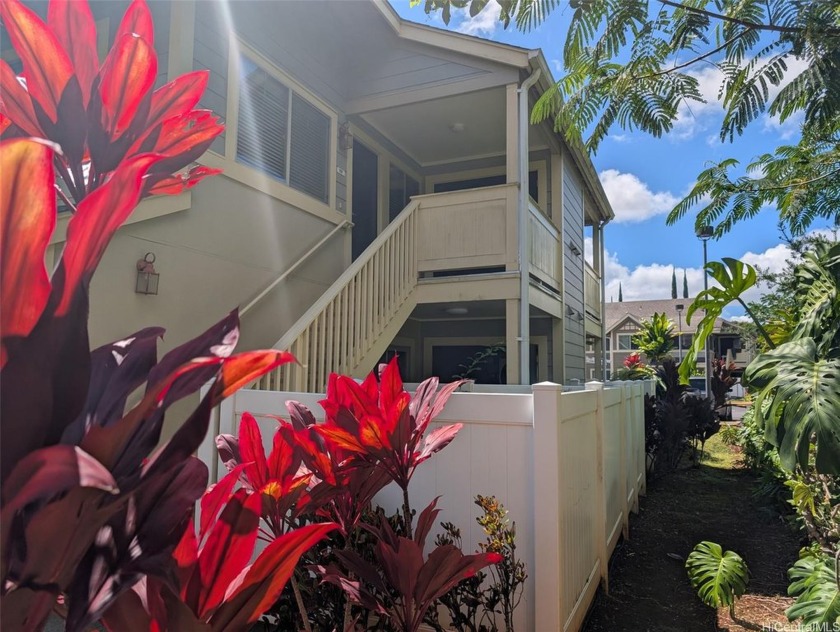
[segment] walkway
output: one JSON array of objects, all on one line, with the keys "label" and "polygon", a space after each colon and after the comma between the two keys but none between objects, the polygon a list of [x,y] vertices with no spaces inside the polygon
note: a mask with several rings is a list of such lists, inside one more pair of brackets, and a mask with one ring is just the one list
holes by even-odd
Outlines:
[{"label": "walkway", "polygon": [[758,478],[737,467],[737,454],[716,437],[709,441],[711,454],[701,467],[682,470],[648,486],[648,496],[643,498],[640,515],[631,517],[631,540],[620,543],[612,559],[610,571],[610,595],[599,593],[584,628],[585,632],[707,632],[715,630],[741,632],[745,629],[733,623],[724,609],[718,615],[699,601],[690,585],[684,566],[685,559],[697,542],[711,540],[742,555],[750,568],[752,577],[747,594],[736,606],[736,615],[765,627],[787,622],[783,613],[788,604],[786,570],[797,558],[799,541],[772,506],[754,496]]}]

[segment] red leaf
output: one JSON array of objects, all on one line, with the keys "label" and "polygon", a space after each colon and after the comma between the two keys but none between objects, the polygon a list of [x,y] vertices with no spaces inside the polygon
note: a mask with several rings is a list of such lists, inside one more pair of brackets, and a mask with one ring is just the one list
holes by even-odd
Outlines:
[{"label": "red leaf", "polygon": [[157,75],[157,56],[150,43],[136,35],[125,34],[119,38],[106,59],[102,68],[99,89],[102,102],[102,127],[112,140],[118,139],[132,124],[144,97],[153,86]]},{"label": "red leaf", "polygon": [[437,428],[426,437],[422,451],[417,461],[418,464],[423,461],[428,459],[431,455],[439,451],[448,445],[462,428],[464,424],[458,423]]},{"label": "red leaf", "polygon": [[241,416],[239,432],[239,446],[241,458],[248,478],[255,491],[260,491],[268,481],[268,468],[260,430],[256,420],[251,414],[246,412]]},{"label": "red leaf", "polygon": [[145,0],[133,0],[122,19],[115,36],[115,41],[119,40],[121,36],[134,34],[144,39],[151,47],[154,43],[154,29],[152,16],[146,4]]},{"label": "red leaf", "polygon": [[175,117],[179,117],[191,111],[198,103],[207,85],[209,77],[209,70],[198,70],[180,76],[155,91],[152,96],[150,110],[146,124],[150,130],[166,120]]},{"label": "red leaf", "polygon": [[47,23],[67,53],[74,67],[82,92],[83,106],[87,107],[93,82],[99,71],[96,25],[88,3],[77,0],[51,0],[48,9]]},{"label": "red leaf", "polygon": [[322,437],[339,448],[362,454],[366,453],[368,450],[354,435],[338,427],[331,425],[320,425],[315,429]]},{"label": "red leaf", "polygon": [[223,169],[215,169],[199,165],[193,167],[186,173],[182,173],[164,177],[157,181],[150,187],[146,193],[148,195],[178,195],[192,188],[206,177],[217,175],[222,173]]},{"label": "red leaf", "polygon": [[198,564],[201,581],[204,590],[198,606],[197,615],[202,619],[223,601],[229,584],[235,579],[250,560],[256,540],[261,510],[261,498],[259,494],[249,494],[241,488],[230,499],[210,532],[205,543],[199,553]]},{"label": "red leaf", "polygon": [[37,137],[45,136],[35,114],[30,96],[26,89],[21,85],[8,63],[0,58],[0,113],[3,114],[26,134]]},{"label": "red leaf", "polygon": [[18,462],[11,474],[3,482],[3,510],[5,519],[9,519],[12,513],[35,501],[45,499],[74,487],[92,487],[113,493],[117,493],[117,485],[109,471],[95,459],[77,446],[61,445],[53,445],[30,453]]},{"label": "red leaf", "polygon": [[420,546],[422,551],[425,545],[425,541],[428,534],[433,526],[438,514],[441,512],[436,507],[437,502],[441,496],[437,496],[433,500],[421,513],[418,518],[417,525],[414,534],[414,539]]},{"label": "red leaf", "polygon": [[79,205],[76,213],[68,224],[67,241],[60,268],[64,270],[64,282],[60,301],[56,313],[57,317],[63,315],[69,308],[72,300],[81,283],[87,283],[95,270],[112,236],[133,211],[139,201],[143,178],[150,166],[159,160],[159,156],[144,154],[123,162],[106,183],[85,198]]},{"label": "red leaf", "polygon": [[257,350],[238,354],[226,360],[222,367],[220,378],[217,382],[213,400],[218,401],[229,396],[252,381],[281,365],[295,361],[294,356],[288,352],[272,350]]},{"label": "red leaf", "polygon": [[57,108],[65,88],[73,73],[73,68],[66,52],[54,34],[34,12],[26,7],[18,0],[3,0],[0,4],[0,13],[12,44],[23,64],[23,75],[26,79],[27,89],[32,98],[40,104],[46,114],[54,123],[57,119]]},{"label": "red leaf", "polygon": [[389,411],[393,406],[398,405],[404,394],[403,385],[399,372],[396,355],[381,372],[380,377],[381,404],[384,410]]},{"label": "red leaf", "polygon": [[435,600],[447,592],[462,580],[475,574],[479,570],[502,560],[498,553],[485,553],[470,555],[465,555],[456,547],[452,545],[442,545],[433,550],[417,577],[417,581],[414,596],[419,607],[425,606],[424,610]]},{"label": "red leaf", "polygon": [[181,169],[201,156],[207,149],[215,138],[224,131],[224,126],[219,123],[219,118],[210,110],[194,110],[181,116],[168,119],[161,125],[159,133],[153,145],[143,144],[144,149],[166,156],[168,160],[162,162],[154,170],[159,173],[169,173]]},{"label": "red leaf", "polygon": [[289,477],[295,476],[300,464],[300,459],[295,458],[295,449],[294,444],[289,442],[286,435],[278,429],[274,436],[273,441],[272,449],[267,461],[268,469],[268,478],[275,480],[283,480]]},{"label": "red leaf", "polygon": [[32,331],[47,303],[51,288],[49,276],[44,263],[46,251],[56,220],[56,208],[52,162],[53,150],[49,145],[28,139],[14,139],[0,143],[0,251],[2,255],[2,269],[0,273],[0,327],[3,341],[0,353],[0,366],[5,364],[8,355],[7,338],[25,337]]},{"label": "red leaf", "polygon": [[273,541],[258,557],[234,592],[228,595],[224,603],[211,619],[212,630],[220,632],[244,629],[258,618],[276,601],[290,577],[301,555],[336,528],[336,524],[324,523],[306,526],[288,533]]},{"label": "red leaf", "polygon": [[231,493],[241,474],[244,468],[244,464],[240,464],[232,470],[216,484],[210,486],[201,498],[200,505],[201,509],[198,541],[203,541],[209,526],[217,519],[220,509],[226,504],[230,497]]}]

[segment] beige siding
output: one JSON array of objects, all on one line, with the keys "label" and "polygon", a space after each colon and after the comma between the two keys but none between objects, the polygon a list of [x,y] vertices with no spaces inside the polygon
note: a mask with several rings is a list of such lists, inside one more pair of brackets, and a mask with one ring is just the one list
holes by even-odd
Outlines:
[{"label": "beige siding", "polygon": [[[222,176],[207,180],[194,190],[191,209],[156,219],[128,225],[121,229],[108,249],[92,284],[91,332],[93,344],[100,344],[124,336],[145,326],[160,325],[168,329],[164,347],[168,348],[197,334],[236,306],[245,304],[295,261],[333,227],[327,223]],[[243,320],[243,336],[239,348],[270,347],[338,275],[343,266],[340,235],[317,256],[283,283]],[[160,289],[157,297],[134,294],[135,262],[150,250],[158,257],[155,266],[160,275]]]}]

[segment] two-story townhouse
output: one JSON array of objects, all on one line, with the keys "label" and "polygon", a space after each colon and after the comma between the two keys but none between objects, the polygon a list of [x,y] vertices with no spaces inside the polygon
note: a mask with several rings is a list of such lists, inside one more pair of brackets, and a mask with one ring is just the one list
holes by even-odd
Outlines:
[{"label": "two-story townhouse", "polygon": [[[173,346],[240,305],[243,348],[278,346],[291,349],[302,363],[262,379],[260,388],[321,390],[330,371],[366,374],[384,354],[398,353],[408,381],[438,373],[448,377],[475,352],[497,344],[505,347],[505,356],[485,372],[489,381],[528,383],[549,379],[559,382],[590,379],[585,363],[586,339],[599,346],[603,337],[602,296],[603,229],[613,214],[588,155],[566,144],[551,122],[530,125],[529,109],[554,81],[543,54],[405,21],[384,0],[280,2],[188,0],[153,1],[160,81],[198,68],[212,71],[203,104],[226,120],[226,132],[199,161],[225,173],[176,198],[145,200],[113,240],[92,283],[91,331],[94,344],[116,339],[153,323],[168,328],[165,346]],[[128,2],[121,0],[92,2],[104,51]],[[136,292],[137,262],[152,252],[159,281],[155,296]],[[60,218],[53,251],[61,248],[67,218]],[[584,260],[584,236],[594,240],[593,261]]]}]

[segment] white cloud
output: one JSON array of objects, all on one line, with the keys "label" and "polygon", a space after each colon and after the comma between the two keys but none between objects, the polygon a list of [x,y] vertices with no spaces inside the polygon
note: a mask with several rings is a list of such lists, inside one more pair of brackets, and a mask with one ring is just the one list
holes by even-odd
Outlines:
[{"label": "white cloud", "polygon": [[[716,66],[708,66],[698,70],[693,70],[685,73],[697,79],[699,91],[706,103],[692,101],[681,104],[670,137],[677,140],[687,140],[714,127],[718,131],[724,111],[719,95],[724,73]],[[772,102],[783,88],[807,68],[807,62],[797,58],[786,59],[787,68],[784,79],[779,86],[769,86],[767,104]],[[793,119],[780,124],[777,118],[764,115],[761,119],[763,131],[777,131],[783,140],[791,139],[800,126]],[[706,137],[707,142],[711,147],[710,137]],[[717,133],[712,136],[718,138]]]},{"label": "white cloud", "polygon": [[501,7],[496,0],[491,0],[476,16],[471,18],[466,9],[462,10],[463,20],[454,30],[465,34],[490,38],[501,26],[499,19],[501,11]]},{"label": "white cloud", "polygon": [[[673,267],[669,264],[655,263],[640,265],[632,269],[620,262],[618,253],[607,251],[605,262],[606,301],[618,301],[619,284],[625,301],[670,298],[672,271]],[[781,272],[794,255],[786,244],[782,243],[770,247],[758,254],[750,251],[743,253],[738,259],[769,272]],[[704,287],[703,271],[699,266],[685,269],[688,282],[689,294],[692,298]],[[744,293],[744,300],[748,302],[758,300],[767,290],[766,286],[760,284]],[[724,313],[724,317],[734,320],[741,314],[740,307],[732,305]],[[837,234],[829,229],[818,229],[808,234],[813,235],[819,234],[832,239],[837,239]],[[678,291],[682,296],[683,268],[676,268]],[[587,257],[591,257],[592,246],[591,239],[586,239],[585,250]]]},{"label": "white cloud", "polygon": [[599,178],[616,216],[615,222],[640,222],[655,216],[667,213],[679,202],[680,198],[667,191],[653,192],[649,186],[633,174],[620,172],[614,169],[606,169],[599,174]]}]

